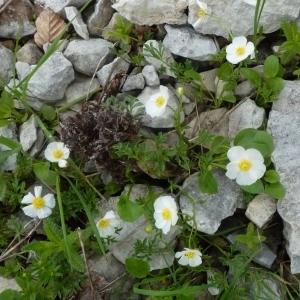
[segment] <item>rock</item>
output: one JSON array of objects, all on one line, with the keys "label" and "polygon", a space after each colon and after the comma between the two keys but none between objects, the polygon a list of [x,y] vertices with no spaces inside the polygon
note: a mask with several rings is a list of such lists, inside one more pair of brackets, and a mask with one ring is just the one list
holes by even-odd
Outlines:
[{"label": "rock", "polygon": [[229,95],[233,95],[233,91],[227,91],[225,90],[223,91],[225,85],[228,84],[228,81],[221,80],[217,75],[214,82],[215,86],[215,97],[219,102],[221,97],[221,100],[224,96]]},{"label": "rock", "polygon": [[276,200],[275,200],[266,194],[259,194],[249,203],[245,214],[249,220],[250,219],[257,227],[261,228],[272,219],[273,216],[276,211]]},{"label": "rock", "polygon": [[300,202],[299,195],[300,191],[299,172],[300,161],[299,154],[299,147],[300,133],[299,129],[300,123],[300,81],[285,81],[284,87],[278,96],[278,101],[273,103],[272,109],[270,113],[267,127],[267,131],[272,135],[275,145],[275,149],[272,155],[272,160],[275,166],[276,170],[280,175],[281,181],[286,190],[286,195],[284,199],[277,202],[277,210],[283,221],[284,227],[283,234],[287,241],[286,248],[291,260],[291,274],[300,273],[300,238],[299,240],[300,230],[299,218],[300,210]]},{"label": "rock", "polygon": [[30,22],[33,20],[34,11],[33,6],[29,0],[23,0],[21,1],[12,1],[3,12],[1,12],[0,37],[1,38],[7,38],[20,39],[25,36],[31,35],[35,33],[36,29],[34,25]]},{"label": "rock", "polygon": [[157,73],[153,65],[147,65],[143,68],[142,73],[144,77],[145,81],[145,82],[147,86],[156,86],[160,84],[160,81]]},{"label": "rock", "polygon": [[74,6],[78,8],[84,5],[88,1],[84,0],[59,0],[61,1],[53,0],[35,0],[35,4],[45,8],[49,7],[55,12],[64,17],[65,16],[64,11],[65,13],[64,8],[68,6]]},{"label": "rock", "polygon": [[142,90],[145,86],[145,80],[143,75],[141,74],[143,73],[138,73],[140,74],[130,76],[128,77],[127,78],[122,88],[122,90],[123,92],[138,89]]},{"label": "rock", "polygon": [[72,22],[74,29],[79,36],[86,40],[90,39],[89,38],[89,34],[87,29],[87,25],[83,22],[81,14],[78,11],[76,7],[72,6],[73,7],[65,7],[65,11],[67,19]]},{"label": "rock", "polygon": [[[193,174],[184,181],[182,188],[190,197],[187,196],[182,193],[180,196],[180,206],[182,213],[195,218],[196,224],[193,224],[194,221],[187,221],[190,226],[196,226],[199,231],[209,234],[214,234],[220,226],[222,220],[234,214],[237,207],[238,199],[242,199],[243,197],[242,191],[236,183],[226,177],[224,172],[220,170],[214,170],[213,174],[218,182],[218,192],[215,194],[205,194],[200,191],[197,177],[198,173]],[[190,199],[194,199],[192,204]]]},{"label": "rock", "polygon": [[[264,121],[265,116],[265,112],[264,108],[257,106],[254,101],[249,98],[244,102],[235,108],[229,115],[229,138],[233,139],[240,130],[247,128],[253,128],[257,129],[261,127]],[[247,112],[247,114],[244,113]]]},{"label": "rock", "polygon": [[24,151],[25,151],[29,150],[36,140],[37,138],[37,123],[35,118],[33,114],[32,114],[29,119],[20,126],[20,131],[19,136],[20,142],[22,146]]},{"label": "rock", "polygon": [[256,87],[253,85],[247,80],[247,81],[242,82],[237,85],[233,91],[234,95],[239,99],[241,99],[247,97],[248,97],[255,91]]},{"label": "rock", "polygon": [[[96,73],[101,86],[105,86],[105,85],[108,79],[108,83],[111,79],[113,79],[115,75],[121,71],[123,71],[127,72],[130,66],[130,64],[123,59],[119,57],[117,57],[111,63],[104,66]],[[110,77],[110,78],[107,77],[111,76]]]},{"label": "rock", "polygon": [[222,108],[200,113],[199,118],[196,117],[186,125],[190,127],[184,131],[184,136],[191,141],[198,139],[198,134],[200,129],[205,130],[209,130],[213,134],[228,137],[228,132],[229,128],[227,110],[226,108]]},{"label": "rock", "polygon": [[176,76],[170,69],[168,65],[174,62],[174,59],[170,51],[166,48],[162,46],[163,53],[162,55],[162,59],[164,62],[156,58],[152,57],[150,53],[146,49],[145,45],[151,46],[159,51],[160,50],[159,45],[159,43],[155,40],[149,40],[144,44],[143,49],[143,54],[146,60],[149,64],[154,66],[156,70],[163,74],[176,78]]},{"label": "rock", "polygon": [[75,70],[86,75],[91,76],[104,65],[112,61],[114,55],[110,52],[108,48],[113,46],[113,44],[103,39],[97,38],[99,39],[79,40],[77,39],[70,42],[67,48],[64,52],[65,57],[72,62]]},{"label": "rock", "polygon": [[32,43],[26,43],[17,53],[17,59],[18,61],[27,63],[30,65],[36,65],[39,61],[43,54],[37,45]]},{"label": "rock", "polygon": [[[253,259],[254,262],[268,269],[271,269],[272,265],[276,258],[276,254],[274,254],[264,242],[263,242],[259,244],[260,246],[260,250],[255,256]],[[242,235],[246,233],[242,230],[238,230],[231,233],[226,236],[226,238],[231,244],[237,243],[239,252],[240,251],[244,251],[242,250],[248,249],[246,245],[239,242],[235,239],[236,235]]]},{"label": "rock", "polygon": [[[5,47],[0,43],[0,62],[1,60],[0,69],[0,76],[8,83],[13,74],[13,52]],[[2,81],[0,81],[0,86],[2,86]]]},{"label": "rock", "polygon": [[[147,224],[145,217],[141,216],[139,219],[132,223],[121,221],[120,228],[123,228],[117,236],[118,244],[109,246],[108,247],[117,259],[124,264],[126,258],[130,257],[134,252],[133,246],[137,239],[144,240],[146,235],[149,241],[153,240],[153,239],[156,234],[155,230],[147,235],[145,231],[145,227]],[[165,247],[166,247],[165,243],[170,243],[174,241],[180,230],[178,226],[172,226],[170,232],[165,235],[163,233],[163,242],[158,242],[158,253],[153,254],[150,262],[149,262],[151,270],[166,268],[168,265],[172,265],[174,258],[174,254],[168,251]],[[126,185],[121,195],[126,195],[130,192],[130,200],[135,201],[140,198],[147,196],[149,194],[149,190],[146,185],[138,184],[132,185]],[[104,215],[108,210],[114,210],[120,197],[112,197],[106,202],[100,202],[100,208]],[[163,195],[164,191],[161,187],[152,186],[151,188],[156,195]],[[163,255],[159,252],[163,252]]]},{"label": "rock", "polygon": [[215,93],[216,89],[215,82],[217,76],[218,68],[217,68],[199,73],[202,79],[203,84],[202,85],[205,91],[206,90],[210,91],[214,93]]},{"label": "rock", "polygon": [[[71,63],[65,58],[61,52],[54,52],[50,57],[34,74],[29,80],[27,94],[31,97],[35,97],[41,100],[55,101],[63,98],[66,89],[69,84],[73,81],[74,77],[74,71]],[[18,73],[21,75],[20,81],[36,66],[29,67],[29,65],[25,63],[18,62],[16,65]]]},{"label": "rock", "polygon": [[140,25],[150,25],[167,23],[168,24],[182,24],[186,23],[187,17],[184,12],[187,6],[187,0],[178,0],[175,2],[172,0],[156,1],[138,0],[140,1],[128,0],[121,0],[111,6],[120,13],[125,18],[133,23]]},{"label": "rock", "polygon": [[2,276],[0,276],[0,293],[7,289],[13,289],[11,290],[21,291],[22,289],[17,283],[15,279],[13,278],[5,278]]},{"label": "rock", "polygon": [[[6,126],[0,127],[0,136],[11,139],[12,140],[17,141],[16,126],[16,124],[15,123],[11,123]],[[17,153],[15,153],[8,157],[4,162],[0,163],[0,167],[2,171],[10,171],[14,170],[17,165]],[[11,150],[10,148],[2,144],[0,144],[0,151]]]},{"label": "rock", "polygon": [[[174,127],[174,122],[173,117],[178,109],[178,103],[179,105],[178,99],[174,93],[169,89],[169,98],[167,106],[165,111],[163,115],[158,117],[153,118],[146,114],[143,116],[142,120],[142,124],[145,126],[152,128],[170,128]],[[155,94],[160,92],[159,86],[155,87],[146,87],[138,97],[137,97],[140,102],[145,105],[151,95]],[[183,122],[184,118],[184,114],[182,111],[180,114],[181,122]]]},{"label": "rock", "polygon": [[[72,83],[66,88],[65,95],[63,100],[56,103],[55,105],[58,106],[64,106],[71,103],[73,101],[88,94],[88,92],[90,92],[100,87],[100,83],[99,82],[96,78],[92,79],[77,75]],[[81,109],[83,100],[80,103],[72,105],[70,108],[74,111],[79,112]]]},{"label": "rock", "polygon": [[195,60],[204,61],[210,59],[210,55],[217,53],[217,48],[212,38],[207,37],[200,34],[190,27],[185,25],[181,26],[174,26],[164,25],[167,33],[163,41],[164,46],[170,50],[172,54],[175,54],[187,58]]},{"label": "rock", "polygon": [[108,25],[111,20],[114,13],[110,0],[98,0],[95,5],[94,8],[94,12],[88,17],[87,22],[87,26],[90,34],[100,36],[102,33],[103,28]]},{"label": "rock", "polygon": [[[242,1],[236,1],[232,2],[215,0],[212,0],[206,3],[211,9],[211,14],[218,17],[220,20],[225,21],[227,26],[232,32],[233,36],[247,36],[253,34],[253,18],[255,11],[255,7],[248,4]],[[266,1],[260,20],[260,25],[263,26],[263,32],[268,33],[273,32],[281,28],[281,24],[282,20],[294,20],[299,16],[299,11],[294,8],[298,4],[298,0],[284,0],[279,2]],[[195,29],[204,34],[212,34],[228,38],[228,33],[224,26],[223,27],[217,19],[207,16],[205,19],[205,26],[200,26]],[[195,0],[189,0],[189,14],[188,21],[190,24],[194,24],[197,18],[197,14],[200,9]]]},{"label": "rock", "polygon": [[34,156],[38,153],[39,153],[42,148],[43,147],[45,138],[43,133],[42,129],[38,128],[37,131],[37,137],[35,142],[28,153],[32,156]]}]

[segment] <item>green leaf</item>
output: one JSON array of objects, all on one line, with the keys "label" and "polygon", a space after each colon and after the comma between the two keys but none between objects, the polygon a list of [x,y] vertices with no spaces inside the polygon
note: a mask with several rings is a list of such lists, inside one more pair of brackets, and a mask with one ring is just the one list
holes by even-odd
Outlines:
[{"label": "green leaf", "polygon": [[218,78],[222,80],[227,81],[229,80],[231,76],[233,71],[232,66],[229,62],[224,62],[218,70],[217,75]]},{"label": "green leaf", "polygon": [[53,121],[55,119],[56,115],[55,109],[53,107],[46,105],[45,105],[41,107],[42,114],[45,120],[49,121]]},{"label": "green leaf", "polygon": [[234,95],[230,94],[224,96],[223,95],[222,100],[227,102],[234,103],[236,102],[236,97]]},{"label": "green leaf", "polygon": [[265,185],[265,190],[268,195],[276,199],[282,199],[284,198],[286,193],[285,189],[281,183],[279,182],[274,182],[276,183],[272,183]]},{"label": "green leaf", "polygon": [[230,147],[230,143],[229,139],[222,136],[215,136],[211,143],[210,149],[212,153],[219,154],[225,151]]},{"label": "green leaf", "polygon": [[275,94],[279,92],[283,89],[284,85],[284,80],[282,78],[276,77],[272,77],[270,78],[269,78],[265,81],[264,86],[267,90],[272,90]]},{"label": "green leaf", "polygon": [[263,71],[265,76],[268,77],[276,77],[277,73],[278,75],[279,67],[279,61],[278,57],[274,55],[271,55],[267,57],[264,63]]},{"label": "green leaf", "polygon": [[245,147],[242,145],[248,144],[254,137],[258,131],[258,130],[251,128],[247,128],[242,130],[236,135],[236,136],[234,140],[234,146],[240,146]]},{"label": "green leaf", "polygon": [[55,186],[56,184],[56,175],[57,175],[55,171],[51,170],[49,170],[49,174],[48,174],[47,178],[43,179],[43,182],[48,185],[51,186]]},{"label": "green leaf", "polygon": [[43,226],[44,224],[44,230],[47,236],[50,241],[55,243],[60,244],[60,242],[63,238],[62,232],[61,231],[59,227],[54,222],[51,218],[46,218],[44,221]]},{"label": "green leaf", "polygon": [[0,293],[0,300],[16,300],[21,298],[21,294],[18,291],[10,289],[8,289],[4,290],[4,291]]},{"label": "green leaf", "polygon": [[188,70],[184,72],[184,76],[188,78],[190,78],[196,81],[202,82],[202,78],[200,74],[194,70]]},{"label": "green leaf", "polygon": [[280,180],[280,176],[279,176],[278,172],[277,172],[274,170],[270,170],[266,171],[266,172],[264,176],[264,180],[270,183],[274,183],[279,181]]},{"label": "green leaf", "polygon": [[210,171],[204,170],[206,171],[200,171],[198,174],[198,181],[200,189],[203,193],[212,194],[214,194],[218,192],[218,183],[216,179],[214,177],[211,171]]},{"label": "green leaf", "polygon": [[223,87],[223,91],[232,91],[237,85],[237,83],[235,82],[230,82],[226,83]]},{"label": "green leaf", "polygon": [[116,181],[112,181],[110,182],[105,186],[105,190],[108,194],[112,195],[120,191],[121,189],[121,185],[115,182]]},{"label": "green leaf", "polygon": [[255,194],[259,194],[263,192],[264,191],[264,187],[262,182],[259,178],[256,182],[251,185],[243,186],[245,185],[239,185],[241,189],[249,193]]},{"label": "green leaf", "polygon": [[293,75],[296,75],[298,78],[299,80],[300,76],[300,68],[298,69],[293,72]]},{"label": "green leaf", "polygon": [[121,219],[127,222],[133,222],[139,218],[143,213],[143,209],[138,204],[134,202],[129,199],[128,195],[121,195],[119,199],[119,201],[117,205],[117,212]]},{"label": "green leaf", "polygon": [[1,163],[5,160],[10,156],[15,153],[17,153],[21,151],[22,149],[22,145],[18,142],[10,139],[3,136],[0,136],[0,144],[2,144],[13,150],[9,150],[1,151],[0,154],[0,163]]},{"label": "green leaf", "polygon": [[241,68],[240,71],[243,76],[244,74],[244,78],[245,76],[247,80],[255,86],[258,87],[260,87],[262,83],[262,79],[259,73],[256,71],[252,69],[245,68]]},{"label": "green leaf", "polygon": [[135,259],[137,258],[130,257],[125,260],[125,266],[127,271],[134,276],[138,278],[143,278],[147,276],[150,271],[150,265],[146,262],[140,259]]},{"label": "green leaf", "polygon": [[42,180],[46,179],[49,176],[50,164],[49,162],[39,162],[34,164],[34,172],[37,178],[41,179]]}]

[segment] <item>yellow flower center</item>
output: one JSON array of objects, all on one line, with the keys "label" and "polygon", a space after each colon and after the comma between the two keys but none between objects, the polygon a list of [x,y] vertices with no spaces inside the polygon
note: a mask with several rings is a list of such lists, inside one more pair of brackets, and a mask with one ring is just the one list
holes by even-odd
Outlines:
[{"label": "yellow flower center", "polygon": [[238,165],[240,170],[244,172],[248,171],[251,167],[251,165],[252,165],[250,161],[246,159],[244,159],[240,161]]},{"label": "yellow flower center", "polygon": [[165,99],[161,96],[159,96],[155,101],[156,106],[161,107],[164,105],[165,101]]},{"label": "yellow flower center", "polygon": [[240,56],[244,55],[246,51],[245,48],[246,47],[240,46],[236,48],[236,53],[239,57]]},{"label": "yellow flower center", "polygon": [[98,224],[99,227],[101,228],[105,228],[109,226],[109,220],[107,219],[101,219]]},{"label": "yellow flower center", "polygon": [[164,220],[170,220],[172,215],[171,211],[169,210],[171,209],[165,208],[164,208],[162,212],[162,216]]},{"label": "yellow flower center", "polygon": [[32,203],[34,207],[34,208],[38,209],[43,208],[45,204],[45,200],[41,197],[37,197],[33,199]]},{"label": "yellow flower center", "polygon": [[202,8],[200,8],[198,12],[198,17],[200,18],[204,18],[206,13],[204,9]]},{"label": "yellow flower center", "polygon": [[64,154],[63,151],[56,149],[58,150],[54,150],[53,153],[54,158],[59,159],[61,159],[62,158]]},{"label": "yellow flower center", "polygon": [[189,251],[186,253],[185,252],[185,256],[190,259],[194,258],[195,256],[195,252]]}]

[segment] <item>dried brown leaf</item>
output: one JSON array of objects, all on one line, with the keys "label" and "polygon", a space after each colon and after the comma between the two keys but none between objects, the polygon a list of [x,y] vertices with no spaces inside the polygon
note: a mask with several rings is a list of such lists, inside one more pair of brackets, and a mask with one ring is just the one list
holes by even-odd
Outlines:
[{"label": "dried brown leaf", "polygon": [[59,34],[64,28],[66,24],[63,19],[50,8],[48,8],[42,12],[36,20],[36,25],[37,31],[34,36],[34,39],[37,45],[42,48],[44,44],[48,42],[52,42]]}]

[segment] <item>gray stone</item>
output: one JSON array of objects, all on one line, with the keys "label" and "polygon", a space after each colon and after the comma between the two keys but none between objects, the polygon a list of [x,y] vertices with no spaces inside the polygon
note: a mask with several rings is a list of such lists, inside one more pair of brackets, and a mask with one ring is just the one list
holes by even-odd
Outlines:
[{"label": "gray stone", "polygon": [[11,290],[21,291],[22,289],[17,283],[15,279],[13,278],[5,278],[1,276],[0,277],[0,293],[7,289],[13,289]]},{"label": "gray stone", "polygon": [[140,90],[144,88],[145,86],[145,80],[143,75],[141,74],[143,73],[138,73],[140,74],[130,76],[128,77],[127,78],[122,88],[122,92],[134,90],[136,89],[140,89]]},{"label": "gray stone", "polygon": [[192,102],[188,103],[183,103],[183,110],[185,115],[187,116],[191,114],[194,110],[196,106],[196,103]]},{"label": "gray stone", "polygon": [[[17,141],[16,126],[16,124],[15,123],[11,123],[6,126],[0,127],[0,136],[11,139],[12,140]],[[4,162],[0,163],[0,167],[2,171],[10,171],[14,170],[17,165],[17,153],[15,153],[8,157]],[[10,148],[2,144],[0,144],[0,151],[11,150]]]},{"label": "gray stone", "polygon": [[215,194],[205,194],[201,192],[198,182],[198,173],[193,174],[185,180],[181,189],[185,191],[180,196],[180,206],[182,213],[193,217],[197,224],[193,224],[194,221],[187,221],[190,226],[196,226],[197,230],[209,234],[214,234],[218,229],[223,219],[233,215],[237,207],[238,199],[242,199],[243,195],[238,185],[233,181],[226,177],[224,171],[214,169],[213,174],[218,182],[218,192]]},{"label": "gray stone", "polygon": [[143,68],[142,73],[143,75],[147,86],[156,86],[160,84],[159,76],[158,75],[153,65],[147,65]]},{"label": "gray stone", "polygon": [[[255,7],[248,4],[242,1],[226,1],[212,0],[206,3],[211,9],[211,13],[219,19],[225,21],[227,26],[232,32],[233,36],[247,36],[253,34],[253,18],[255,11]],[[281,24],[282,20],[295,20],[299,14],[299,10],[295,9],[298,4],[298,0],[283,0],[281,1],[266,1],[260,20],[260,25],[263,26],[263,32],[268,33],[273,32],[281,28]],[[196,30],[204,34],[212,34],[228,38],[228,33],[225,27],[220,24],[220,21],[214,18],[207,16],[201,25],[197,26]],[[189,0],[189,11],[188,22],[193,25],[198,18],[197,16],[199,8],[195,0]]]},{"label": "gray stone", "polygon": [[65,57],[72,62],[75,70],[86,75],[91,76],[104,65],[112,61],[114,55],[110,52],[108,48],[113,46],[113,44],[103,39],[97,38],[99,39],[79,40],[77,39],[70,42],[67,48],[64,52]]},{"label": "gray stone", "polygon": [[[163,52],[162,59],[164,62],[151,56],[151,54],[146,50],[145,45],[147,45],[151,46],[159,51],[159,43],[155,40],[149,40],[144,44],[143,49],[143,54],[145,58],[149,64],[154,66],[156,70],[160,72],[160,73],[176,78],[175,74],[171,71],[168,65],[173,62],[174,62],[174,59],[169,49],[163,47]],[[162,73],[162,72],[162,67],[166,70]]]},{"label": "gray stone", "polygon": [[140,25],[150,25],[167,23],[168,24],[182,24],[186,23],[187,17],[184,12],[187,6],[187,0],[177,0],[175,4],[173,0],[155,1],[141,0],[137,1],[133,0],[121,0],[111,6],[120,13],[125,18],[133,23]]},{"label": "gray stone", "polygon": [[1,60],[0,69],[0,86],[4,85],[2,83],[1,76],[7,84],[9,81],[13,74],[13,55],[12,51],[5,47],[0,43],[0,62]]},{"label": "gray stone", "polygon": [[32,43],[27,43],[29,44],[25,44],[17,53],[17,60],[23,62],[27,63],[30,65],[36,65],[39,61],[43,54],[42,52],[37,45]]},{"label": "gray stone", "polygon": [[94,8],[94,12],[88,17],[87,22],[88,29],[90,34],[92,35],[96,35],[100,36],[104,27],[107,26],[110,21],[111,20],[114,13],[114,9],[111,7],[111,3],[110,0],[98,0],[95,5]]},{"label": "gray stone", "polygon": [[234,90],[233,91],[234,95],[239,99],[245,98],[246,97],[250,97],[253,92],[255,91],[256,87],[253,85],[247,80],[247,81],[242,82],[236,86]]},{"label": "gray stone", "polygon": [[49,7],[55,12],[64,17],[65,17],[64,8],[68,6],[74,6],[78,8],[84,5],[87,1],[85,0],[35,0],[35,4],[40,5],[45,8]]},{"label": "gray stone", "polygon": [[[130,64],[126,61],[120,57],[116,57],[111,63],[104,66],[96,73],[101,86],[105,86],[106,82],[109,81],[114,78],[115,75],[121,71],[123,71],[127,72],[129,68]],[[107,77],[110,76],[110,78]]]},{"label": "gray stone", "polygon": [[20,126],[20,131],[19,136],[20,142],[22,146],[24,151],[25,151],[29,150],[36,140],[37,138],[37,123],[35,118],[33,114],[32,114],[29,119]]},{"label": "gray stone", "polygon": [[[57,106],[64,106],[69,104],[73,101],[86,95],[90,92],[100,87],[100,83],[99,82],[96,78],[92,79],[77,75],[74,80],[66,89],[65,94],[63,100],[60,101],[55,104]],[[80,103],[72,105],[70,108],[74,111],[79,112],[81,109],[83,100]]]},{"label": "gray stone", "polygon": [[225,81],[218,78],[220,77],[216,77],[214,82],[215,84],[215,96],[218,100],[219,102],[221,97],[221,100],[224,96],[229,95],[233,95],[233,91],[225,91],[223,90],[225,85],[228,84],[228,81]]},{"label": "gray stone", "polygon": [[164,25],[167,33],[162,43],[174,54],[187,58],[195,60],[204,61],[210,59],[210,55],[217,53],[217,48],[215,44],[213,39],[202,35],[194,30],[194,29],[185,25],[183,26],[174,26]]},{"label": "gray stone", "polygon": [[41,128],[38,128],[37,131],[37,135],[35,143],[34,143],[29,152],[30,155],[33,156],[34,156],[40,152],[44,144],[45,137],[44,136],[43,132]]},{"label": "gray stone", "polygon": [[[145,126],[152,128],[170,128],[174,127],[174,122],[173,117],[178,109],[178,104],[179,104],[177,96],[169,89],[169,98],[166,109],[163,115],[158,117],[153,117],[153,118],[146,114],[143,116],[142,123]],[[159,86],[155,87],[145,87],[141,94],[137,97],[140,102],[145,105],[151,95],[155,94],[160,92]],[[181,121],[182,123],[184,119],[184,114],[182,111],[180,115]]]},{"label": "gray stone", "polygon": [[217,76],[218,68],[213,69],[208,71],[201,72],[200,75],[202,79],[203,84],[200,84],[203,86],[204,90],[207,90],[212,92],[215,93],[216,89],[215,84],[215,80]]},{"label": "gray stone", "polygon": [[[260,245],[260,251],[254,256],[253,261],[268,269],[271,269],[272,265],[276,258],[276,254],[273,253],[266,244],[262,242]],[[226,239],[233,244],[233,243],[237,243],[238,247],[239,250],[242,251],[246,249],[248,249],[246,245],[239,242],[235,240],[236,235],[244,234],[246,232],[242,231],[236,231],[231,233],[226,236]]]},{"label": "gray stone", "polygon": [[[5,38],[12,38],[16,39],[18,35],[18,33],[20,29],[20,23],[18,22],[11,22],[9,23],[0,25],[0,33],[1,31],[0,37]],[[34,34],[36,32],[36,28],[30,21],[26,20],[21,23],[21,33],[20,37],[22,38],[22,37]]]},{"label": "gray stone", "polygon": [[[74,77],[74,71],[71,63],[65,58],[61,52],[54,52],[50,57],[34,74],[29,80],[27,93],[30,97],[34,97],[42,100],[55,101],[63,98],[66,89],[69,84],[73,81]],[[16,65],[18,73],[22,76],[18,79],[23,79],[35,66],[28,67],[30,66],[25,63],[18,62]]]},{"label": "gray stone", "polygon": [[89,34],[87,29],[87,25],[83,22],[81,14],[78,12],[77,8],[73,6],[74,7],[65,7],[65,11],[67,19],[70,21],[72,21],[72,24],[76,33],[84,39],[86,40],[89,39]]},{"label": "gray stone", "polygon": [[[257,106],[254,101],[248,98],[247,100],[233,110],[229,115],[229,136],[232,140],[240,130],[247,128],[253,128],[257,129],[261,127],[264,121],[265,116],[265,112],[264,108]],[[244,113],[247,112],[247,114]]]},{"label": "gray stone", "polygon": [[275,145],[275,149],[272,155],[272,160],[275,166],[276,170],[280,175],[281,181],[286,190],[286,195],[284,199],[277,202],[277,210],[283,220],[284,226],[283,233],[287,241],[286,248],[291,260],[291,274],[300,273],[300,238],[299,240],[300,230],[299,218],[300,210],[300,200],[299,196],[300,190],[299,175],[300,157],[299,159],[300,121],[300,81],[285,81],[285,86],[278,96],[279,100],[274,103],[270,113],[267,127],[267,131],[272,135]]},{"label": "gray stone", "polygon": [[[138,239],[143,241],[146,236],[149,241],[153,240],[156,234],[155,229],[150,233],[146,233],[145,228],[147,221],[143,215],[139,219],[131,223],[120,220],[122,229],[117,236],[118,244],[108,246],[108,248],[120,262],[125,263],[125,259],[131,256],[134,252],[133,246]],[[158,242],[158,253],[154,253],[150,262],[149,262],[151,270],[166,268],[168,265],[172,265],[174,258],[174,254],[168,251],[165,244],[173,242],[180,231],[179,227],[177,225],[173,226],[168,234],[163,234],[163,241]],[[149,194],[149,188],[145,185],[138,184],[134,185],[126,185],[121,195],[126,195],[130,192],[130,200],[135,201],[140,198],[144,197]],[[99,206],[104,215],[108,210],[114,210],[120,197],[112,197],[106,202],[100,201]],[[161,187],[151,186],[153,192],[158,195],[163,195],[164,191]],[[164,254],[163,256],[160,252]]]},{"label": "gray stone", "polygon": [[245,214],[249,220],[250,219],[257,227],[261,228],[272,219],[273,216],[276,211],[276,201],[272,198],[266,194],[259,194],[250,202],[248,206]]}]

